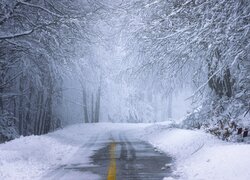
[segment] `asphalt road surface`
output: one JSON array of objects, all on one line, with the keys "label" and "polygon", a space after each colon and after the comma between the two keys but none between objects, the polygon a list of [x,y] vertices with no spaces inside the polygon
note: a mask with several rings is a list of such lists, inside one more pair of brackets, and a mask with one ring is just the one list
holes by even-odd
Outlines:
[{"label": "asphalt road surface", "polygon": [[[145,142],[135,139],[122,133],[112,133],[102,136],[108,136],[108,138],[102,138],[94,137],[77,152],[76,156],[72,162],[68,164],[61,166],[47,174],[43,179],[64,180],[68,179],[73,180],[96,180],[100,179],[107,180],[161,180],[165,177],[171,176],[172,166],[171,167],[172,158],[161,152],[156,149],[149,144]],[[92,155],[88,164],[81,162],[81,156],[83,157],[89,151],[94,151],[94,154]]]}]

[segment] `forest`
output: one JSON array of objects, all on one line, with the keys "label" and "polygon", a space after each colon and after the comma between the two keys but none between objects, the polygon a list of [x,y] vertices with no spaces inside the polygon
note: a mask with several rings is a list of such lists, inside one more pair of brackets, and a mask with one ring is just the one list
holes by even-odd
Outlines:
[{"label": "forest", "polygon": [[102,0],[11,0],[0,0],[0,142],[8,141],[21,136],[38,135],[45,134],[74,123],[122,122],[137,123],[149,123],[164,121],[173,121],[182,118],[181,126],[189,129],[202,128],[224,140],[233,140],[233,134],[240,129],[247,132],[250,127],[250,16],[250,1],[240,0],[133,0],[122,1]]}]

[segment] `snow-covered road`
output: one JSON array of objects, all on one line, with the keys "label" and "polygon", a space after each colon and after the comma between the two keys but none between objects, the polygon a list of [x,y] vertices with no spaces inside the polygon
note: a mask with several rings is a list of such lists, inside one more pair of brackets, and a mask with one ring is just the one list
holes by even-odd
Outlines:
[{"label": "snow-covered road", "polygon": [[[248,169],[250,162],[249,156],[250,152],[250,145],[246,144],[232,144],[223,142],[210,135],[200,131],[187,130],[174,128],[169,123],[153,124],[124,124],[101,123],[97,124],[80,124],[74,125],[47,135],[23,137],[4,144],[0,144],[0,179],[6,180],[53,179],[61,180],[68,179],[74,180],[83,179],[93,180],[98,179],[106,179],[110,174],[115,173],[118,178],[132,176],[131,180],[140,175],[144,180],[147,176],[149,179],[162,179],[165,175],[166,179],[180,179],[186,180],[205,179],[232,180],[237,179],[246,180],[250,179],[250,174]],[[170,161],[173,165],[169,165]]]},{"label": "snow-covered road", "polygon": [[[77,151],[74,155],[67,163],[56,168],[41,178],[43,179],[56,180],[60,179],[65,180],[72,179],[70,180],[87,179],[103,179],[113,180],[115,176],[117,180],[127,179],[140,180],[145,179],[156,180],[160,180],[171,174],[171,167],[166,167],[166,163],[168,165],[171,163],[172,159],[165,154],[157,150],[149,144],[129,135],[128,133],[117,131],[111,131],[103,135],[94,136]],[[86,151],[94,152],[90,159],[90,163],[86,163],[86,161],[81,159],[86,155]],[[112,157],[112,152],[113,154],[113,160]]]}]

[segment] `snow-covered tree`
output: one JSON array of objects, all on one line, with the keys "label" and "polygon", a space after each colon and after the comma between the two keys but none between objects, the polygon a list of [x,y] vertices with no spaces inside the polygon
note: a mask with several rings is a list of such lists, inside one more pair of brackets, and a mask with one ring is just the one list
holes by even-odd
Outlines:
[{"label": "snow-covered tree", "polygon": [[1,58],[0,65],[0,101],[1,121],[13,121],[11,128],[16,130],[18,135],[41,134],[46,133],[60,126],[60,119],[56,115],[57,106],[62,94],[62,82],[64,77],[68,75],[65,71],[66,67],[71,67],[75,64],[74,60],[79,51],[85,52],[88,45],[91,32],[89,28],[89,22],[95,19],[95,16],[100,8],[94,1],[90,4],[86,1],[75,1],[31,0],[23,0],[5,1],[0,1],[0,54]]}]

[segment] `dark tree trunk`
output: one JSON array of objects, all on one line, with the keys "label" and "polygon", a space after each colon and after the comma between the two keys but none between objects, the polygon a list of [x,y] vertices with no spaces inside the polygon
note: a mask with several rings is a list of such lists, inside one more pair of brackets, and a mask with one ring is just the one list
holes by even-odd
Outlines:
[{"label": "dark tree trunk", "polygon": [[45,104],[45,107],[42,108],[43,110],[41,114],[41,117],[39,131],[39,135],[44,134],[45,129],[45,125],[46,113],[46,107],[45,109],[46,106]]},{"label": "dark tree trunk", "polygon": [[17,121],[16,123],[17,113],[17,104],[16,97],[14,97],[13,100],[13,114],[15,118],[14,123],[16,127]]},{"label": "dark tree trunk", "polygon": [[38,96],[39,100],[38,98],[38,108],[36,121],[35,132],[36,135],[39,135],[41,131],[42,118],[43,110],[43,97],[44,99],[43,94],[43,93],[41,90],[38,94],[39,98]]},{"label": "dark tree trunk", "polygon": [[[209,81],[208,84],[209,86],[215,93],[219,98],[222,98],[222,96],[226,96],[230,98],[232,95],[232,89],[233,83],[230,70],[229,67],[226,67],[224,71],[224,75],[220,76],[219,76],[215,74],[218,69],[218,66],[221,58],[221,54],[218,48],[216,48],[213,56],[210,60],[207,60],[208,68],[208,77]],[[215,59],[212,58],[214,57]]]},{"label": "dark tree trunk", "polygon": [[[3,95],[3,88],[0,88],[0,111],[2,115],[4,112],[4,107],[2,95]],[[1,85],[1,80],[0,83]]]},{"label": "dark tree trunk", "polygon": [[21,135],[25,134],[23,133],[24,125],[24,117],[23,119],[24,111],[24,87],[23,89],[24,83],[24,77],[25,76],[21,75],[19,83],[19,94],[20,92],[19,101],[19,108],[18,112],[19,128],[19,134]]},{"label": "dark tree trunk", "polygon": [[45,125],[45,129],[44,133],[48,133],[50,131],[52,120],[52,101],[53,87],[51,75],[49,77],[49,83],[48,96],[46,104],[48,105],[46,105],[47,109],[46,114]]},{"label": "dark tree trunk", "polygon": [[31,108],[32,96],[33,92],[34,94],[32,84],[30,81],[29,90],[29,96],[27,104],[27,108],[26,119],[25,117],[26,121],[25,130],[25,134],[26,136],[29,132],[30,134],[29,130],[31,125]]},{"label": "dark tree trunk", "polygon": [[233,82],[231,78],[231,75],[229,67],[228,69],[227,67],[224,73],[224,79],[223,83],[224,87],[224,92],[227,97],[232,97],[232,90]]},{"label": "dark tree trunk", "polygon": [[52,98],[50,94],[48,100],[47,98],[46,107],[45,106],[46,110],[45,112],[46,114],[44,121],[45,121],[44,126],[44,132],[42,133],[47,133],[49,132],[51,127],[52,113]]},{"label": "dark tree trunk", "polygon": [[[4,109],[3,96],[4,88],[2,87],[0,87],[0,113],[3,114],[4,113]],[[4,71],[1,70],[4,69],[2,65],[0,63],[0,70],[1,68],[0,75],[0,86],[2,86],[4,82]]]}]

